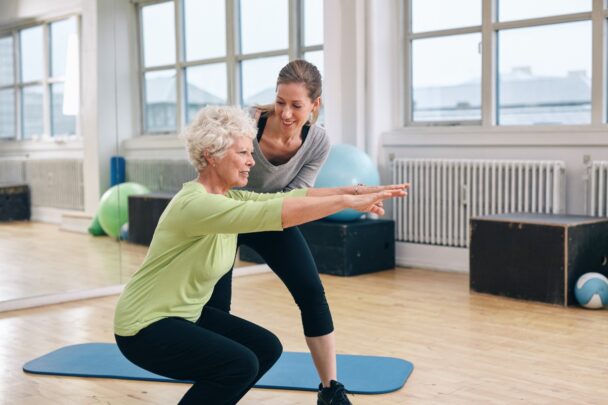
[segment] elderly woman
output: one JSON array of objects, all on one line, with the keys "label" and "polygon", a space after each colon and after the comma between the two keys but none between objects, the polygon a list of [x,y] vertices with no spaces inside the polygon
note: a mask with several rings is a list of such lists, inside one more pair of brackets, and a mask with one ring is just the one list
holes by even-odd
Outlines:
[{"label": "elderly woman", "polygon": [[161,217],[144,263],[125,288],[117,305],[114,326],[116,340],[120,350],[130,361],[147,370],[167,377],[195,382],[182,399],[179,404],[236,404],[278,359],[283,349],[276,336],[266,329],[225,312],[206,306],[216,283],[231,267],[235,258],[237,234],[264,231],[276,231],[321,218],[348,207],[383,215],[382,200],[405,195],[405,185],[395,186],[381,192],[362,195],[341,195],[339,189],[299,189],[285,193],[263,194],[230,189],[247,185],[250,170],[254,166],[252,140],[256,133],[255,125],[246,112],[234,107],[207,107],[200,112],[186,131],[185,137],[190,160],[198,171],[198,178],[185,184],[172,200]]}]

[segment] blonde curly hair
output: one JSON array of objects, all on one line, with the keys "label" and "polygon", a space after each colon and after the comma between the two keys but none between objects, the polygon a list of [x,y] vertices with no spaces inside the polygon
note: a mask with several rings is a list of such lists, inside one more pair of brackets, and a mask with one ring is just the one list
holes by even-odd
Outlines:
[{"label": "blonde curly hair", "polygon": [[190,162],[199,173],[206,167],[208,163],[204,156],[205,151],[211,156],[221,158],[233,142],[235,137],[241,136],[245,136],[252,139],[256,136],[257,130],[255,122],[251,116],[245,111],[235,106],[208,106],[201,109],[192,121],[184,131],[183,136],[186,144],[186,148]]}]

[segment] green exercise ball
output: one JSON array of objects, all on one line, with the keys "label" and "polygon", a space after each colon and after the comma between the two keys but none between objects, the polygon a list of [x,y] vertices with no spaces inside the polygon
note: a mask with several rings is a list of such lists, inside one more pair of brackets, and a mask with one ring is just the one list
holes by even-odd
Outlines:
[{"label": "green exercise ball", "polygon": [[99,220],[98,215],[95,215],[91,224],[88,229],[88,231],[91,235],[96,236],[101,236],[106,235],[106,234],[101,227],[100,223],[99,225]]},{"label": "green exercise ball", "polygon": [[98,211],[98,215],[99,223],[104,232],[115,239],[119,239],[121,226],[128,222],[128,197],[131,195],[137,195],[149,193],[149,189],[143,185],[128,182],[113,186],[104,193],[101,198]]}]

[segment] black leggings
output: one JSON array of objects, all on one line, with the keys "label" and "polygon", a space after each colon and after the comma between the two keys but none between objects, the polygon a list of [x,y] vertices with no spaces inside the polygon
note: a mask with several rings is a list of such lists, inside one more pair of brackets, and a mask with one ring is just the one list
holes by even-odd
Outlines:
[{"label": "black leggings", "polygon": [[213,308],[205,307],[199,320],[195,323],[179,318],[167,318],[160,320],[141,330],[136,335],[127,337],[115,336],[119,349],[131,362],[151,372],[174,379],[191,381],[195,382],[178,404],[236,404],[278,359],[282,351],[282,347],[277,337],[269,331],[257,325]]},{"label": "black leggings", "polygon": [[[238,238],[238,245],[246,245],[255,250],[278,276],[289,290],[300,310],[305,336],[312,337],[323,336],[333,331],[333,324],[330,311],[316,265],[306,241],[297,227],[292,227],[280,232],[264,232],[244,234],[240,234]],[[216,284],[212,297],[207,305],[228,312],[230,311],[232,284],[232,270]]]}]

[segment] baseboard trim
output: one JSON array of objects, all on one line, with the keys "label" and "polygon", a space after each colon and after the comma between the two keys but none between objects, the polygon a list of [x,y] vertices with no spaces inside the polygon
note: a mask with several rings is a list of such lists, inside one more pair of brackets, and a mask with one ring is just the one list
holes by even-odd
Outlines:
[{"label": "baseboard trim", "polygon": [[[0,302],[0,312],[5,312],[57,304],[74,301],[118,295],[123,291],[124,284],[110,286],[90,289],[86,290],[65,292],[49,294],[39,296],[15,299]],[[235,268],[233,276],[236,277],[248,276],[270,272],[270,268],[265,264],[255,265]]]},{"label": "baseboard trim", "polygon": [[459,248],[419,244],[400,242],[396,242],[396,265],[406,267],[413,267],[426,269],[446,271],[465,272],[469,272],[469,250],[466,248]]},{"label": "baseboard trim", "polygon": [[0,312],[4,312],[30,308],[50,305],[87,299],[96,298],[113,295],[117,295],[121,293],[124,285],[114,285],[110,286],[79,291],[75,291],[56,293],[32,297],[22,298],[0,302]]}]

